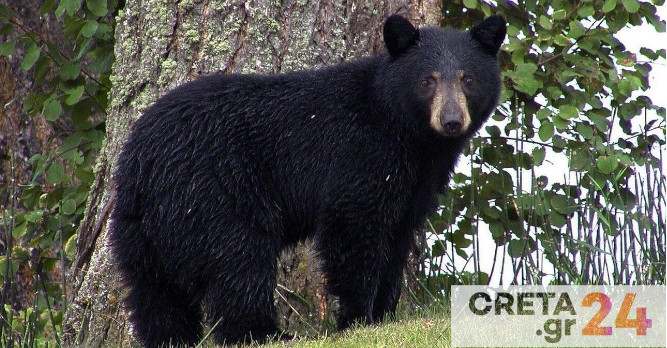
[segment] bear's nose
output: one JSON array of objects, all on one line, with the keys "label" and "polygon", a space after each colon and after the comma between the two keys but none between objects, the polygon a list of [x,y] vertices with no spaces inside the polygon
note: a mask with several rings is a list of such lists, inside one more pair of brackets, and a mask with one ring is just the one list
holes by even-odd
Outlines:
[{"label": "bear's nose", "polygon": [[451,120],[453,121],[448,121],[443,124],[443,130],[446,136],[456,136],[460,134],[461,133],[462,125],[460,121],[455,121]]}]

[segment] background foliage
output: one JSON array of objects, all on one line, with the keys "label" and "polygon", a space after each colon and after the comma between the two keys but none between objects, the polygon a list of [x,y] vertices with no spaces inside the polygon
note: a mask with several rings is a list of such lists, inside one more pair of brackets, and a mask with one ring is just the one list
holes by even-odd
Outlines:
[{"label": "background foliage", "polygon": [[[640,2],[634,0],[542,1],[499,2],[469,0],[444,2],[443,26],[467,28],[490,14],[502,14],[508,21],[508,40],[501,53],[504,87],[501,106],[482,134],[467,149],[467,158],[453,178],[451,191],[441,198],[442,209],[428,221],[428,240],[422,243],[422,267],[410,274],[422,287],[410,296],[421,304],[445,294],[449,285],[496,282],[531,283],[580,283],[665,284],[665,175],[661,167],[665,144],[665,109],[646,98],[652,61],[665,57],[665,50],[629,52],[615,36],[623,27],[645,25],[664,33],[665,25],[655,13],[664,1]],[[31,156],[32,180],[1,187],[12,198],[1,209],[0,279],[2,283],[0,343],[1,347],[58,345],[68,283],[66,273],[73,257],[75,235],[93,177],[93,165],[104,135],[104,122],[114,41],[114,14],[124,3],[116,0],[46,0],[41,9],[43,16],[58,16],[69,43],[66,52],[25,26],[9,7],[0,4],[0,59],[7,59],[22,49],[21,68],[33,72],[33,91],[22,99],[23,110],[31,115],[71,125],[58,139],[60,145],[52,151]],[[34,280],[30,305],[17,302],[14,282],[19,269],[25,269]],[[485,237],[497,246],[493,255],[483,246]],[[486,269],[481,261],[493,258],[491,269]]]},{"label": "background foliage", "polygon": [[[665,23],[656,14],[656,10],[664,1],[647,2],[606,0],[602,1],[538,1],[498,2],[469,0],[445,2],[444,22],[448,26],[467,28],[480,19],[491,14],[501,14],[508,20],[508,39],[501,53],[504,87],[501,106],[480,136],[474,139],[468,151],[469,159],[453,177],[452,189],[441,199],[442,211],[430,220],[430,249],[420,274],[430,295],[445,292],[450,284],[487,284],[493,277],[494,283],[565,284],[665,284],[665,175],[662,164],[665,147],[665,108],[654,104],[644,93],[649,87],[649,77],[654,61],[661,58],[664,65],[665,51],[643,48],[638,52],[629,52],[617,38],[620,29],[635,26],[651,26],[658,32],[665,32]],[[492,237],[491,248],[479,247],[489,232]],[[483,259],[492,260],[490,268],[479,265]]]},{"label": "background foliage", "polygon": [[[59,144],[51,152],[34,154],[29,160],[32,168],[32,179],[28,182],[14,182],[0,189],[8,191],[10,197],[8,206],[3,206],[0,222],[2,237],[0,268],[2,287],[0,335],[0,347],[10,347],[17,345],[34,346],[57,345],[60,341],[62,315],[67,304],[65,294],[68,285],[66,274],[74,250],[75,234],[83,213],[89,188],[94,179],[93,165],[104,138],[104,117],[110,85],[109,78],[113,55],[113,25],[114,11],[120,4],[114,0],[64,0],[59,2],[48,0],[43,2],[40,12],[44,16],[57,16],[63,27],[67,50],[63,50],[26,25],[8,6],[0,4],[0,34],[4,38],[0,45],[0,55],[10,58],[20,47],[22,58],[20,65],[23,70],[32,72],[32,91],[21,100],[23,111],[34,117],[42,117],[52,123],[61,123],[66,130],[53,140]],[[33,287],[29,305],[17,300],[17,288],[13,283],[19,270],[22,276],[33,277]],[[14,169],[13,154],[9,153]]]}]

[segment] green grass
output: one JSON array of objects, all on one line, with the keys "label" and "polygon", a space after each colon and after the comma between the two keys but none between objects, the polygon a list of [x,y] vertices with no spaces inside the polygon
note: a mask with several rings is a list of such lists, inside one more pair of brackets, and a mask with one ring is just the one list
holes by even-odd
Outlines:
[{"label": "green grass", "polygon": [[450,347],[450,320],[443,314],[434,316],[408,319],[377,326],[358,328],[340,333],[335,333],[315,339],[304,338],[285,343],[275,343],[264,347],[277,348],[281,347],[306,348],[363,347]]},{"label": "green grass", "polygon": [[[332,332],[324,333],[316,337],[298,337],[291,341],[285,342],[277,342],[260,346],[266,348],[308,348],[369,347],[400,347],[404,348],[421,347],[447,348],[451,347],[450,338],[450,320],[449,312],[443,308],[438,308],[409,317],[402,318],[394,322],[387,322],[380,325],[365,327],[359,327],[341,332]],[[201,347],[208,348],[216,347],[212,339],[207,339]],[[255,344],[250,347],[261,347]]]}]

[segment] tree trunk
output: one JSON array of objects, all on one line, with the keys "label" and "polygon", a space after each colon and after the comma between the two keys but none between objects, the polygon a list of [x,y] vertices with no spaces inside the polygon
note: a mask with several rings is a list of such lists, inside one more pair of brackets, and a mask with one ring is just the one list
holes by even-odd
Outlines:
[{"label": "tree trunk", "polygon": [[[410,17],[417,24],[438,24],[440,17],[440,0],[333,1],[274,1],[145,0],[128,2],[117,18],[115,53],[116,57],[112,79],[113,84],[107,121],[107,137],[96,167],[96,180],[91,190],[86,215],[78,231],[77,257],[72,266],[73,291],[65,322],[64,344],[97,347],[104,343],[123,347],[133,342],[126,315],[121,306],[123,294],[107,243],[107,221],[113,205],[111,172],[130,126],[146,107],[167,91],[200,75],[218,72],[233,73],[274,73],[330,65],[375,53],[382,49],[381,30],[383,21],[388,15],[398,12]],[[317,330],[329,321],[331,302],[324,294],[321,279],[306,244],[281,256],[276,296],[280,320],[285,329],[302,333]]]}]

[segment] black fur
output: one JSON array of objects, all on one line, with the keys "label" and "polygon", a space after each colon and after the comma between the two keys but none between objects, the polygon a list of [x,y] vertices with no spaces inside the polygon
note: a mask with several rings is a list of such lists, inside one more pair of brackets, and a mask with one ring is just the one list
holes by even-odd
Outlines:
[{"label": "black fur", "polygon": [[481,44],[481,46],[485,52],[492,55],[496,55],[506,35],[506,21],[500,16],[496,15],[488,18],[471,30],[471,33],[474,39]]},{"label": "black fur", "polygon": [[[465,143],[481,126],[496,106],[500,87],[498,63],[490,48],[499,47],[504,37],[504,23],[481,24],[480,35],[439,28],[421,28],[417,41],[406,47],[399,38],[412,35],[405,19],[392,19],[400,24],[384,34],[386,42],[394,42],[402,54],[393,58],[387,53],[322,69],[276,75],[218,75],[205,77],[178,87],[157,101],[134,125],[115,169],[116,205],[112,215],[111,246],[129,293],[125,301],[137,336],[148,348],[167,343],[196,344],[202,335],[202,305],[215,328],[214,335],[218,343],[233,343],[278,334],[273,294],[276,283],[276,260],[281,250],[307,237],[313,238],[326,275],[328,290],[340,299],[338,326],[345,329],[354,321],[372,323],[394,313],[400,293],[402,274],[415,229],[419,228],[427,215],[436,208],[436,193],[444,190],[450,173]],[[462,136],[446,137],[430,128],[427,102],[419,98],[420,80],[438,70],[445,80],[456,84],[456,70],[463,70],[475,80],[466,95],[473,126]]]},{"label": "black fur", "polygon": [[393,15],[388,17],[383,28],[383,36],[386,48],[390,55],[397,57],[403,53],[409,48],[416,44],[419,39],[419,31],[405,18],[399,15]]}]

